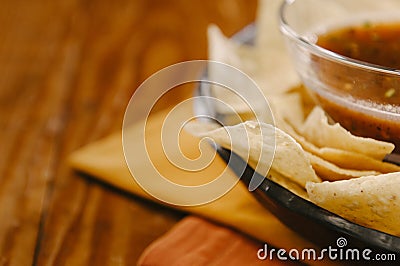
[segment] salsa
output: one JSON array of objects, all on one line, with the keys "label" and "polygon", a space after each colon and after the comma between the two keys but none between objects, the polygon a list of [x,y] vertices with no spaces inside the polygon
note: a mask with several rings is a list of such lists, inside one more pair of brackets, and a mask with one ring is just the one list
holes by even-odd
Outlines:
[{"label": "salsa", "polygon": [[400,24],[381,24],[373,25],[367,22],[360,26],[355,26],[328,32],[327,34],[321,35],[318,37],[317,44],[322,47],[347,57],[382,66],[400,70]]},{"label": "salsa", "polygon": [[396,144],[396,151],[400,152],[400,23],[392,24],[378,24],[364,23],[363,25],[353,26],[327,32],[318,36],[317,45],[343,56],[371,64],[381,66],[387,69],[399,71],[399,74],[384,74],[355,67],[335,62],[317,57],[313,58],[314,65],[317,69],[318,78],[328,85],[333,94],[353,101],[355,105],[362,105],[368,108],[399,114],[397,119],[388,119],[383,116],[376,116],[371,112],[365,112],[339,104],[329,97],[316,94],[317,99],[326,112],[336,121],[353,133],[357,135],[390,141]]}]

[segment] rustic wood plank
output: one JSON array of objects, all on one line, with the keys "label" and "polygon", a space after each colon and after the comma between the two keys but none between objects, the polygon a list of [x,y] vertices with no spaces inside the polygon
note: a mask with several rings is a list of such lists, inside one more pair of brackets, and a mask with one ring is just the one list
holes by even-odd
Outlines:
[{"label": "rustic wood plank", "polygon": [[[171,64],[185,60],[206,58],[206,26],[213,22],[219,24],[226,34],[232,34],[254,19],[256,1],[234,0],[181,1],[131,0],[101,1],[2,0],[0,4],[0,74],[0,218],[0,265],[89,265],[133,265],[146,246],[169,229],[183,215],[118,191],[92,179],[73,172],[66,163],[68,155],[74,150],[121,128],[124,109],[131,95],[141,82],[156,71]],[[168,104],[185,95],[170,95],[164,104]]]}]

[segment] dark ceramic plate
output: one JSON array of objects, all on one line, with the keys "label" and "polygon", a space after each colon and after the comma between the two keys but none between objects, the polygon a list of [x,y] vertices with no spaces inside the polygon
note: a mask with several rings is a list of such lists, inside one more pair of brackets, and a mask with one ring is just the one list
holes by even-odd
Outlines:
[{"label": "dark ceramic plate", "polygon": [[[347,244],[346,248],[356,248],[361,249],[369,248],[375,252],[396,253],[397,258],[400,259],[400,238],[395,236],[391,235],[355,224],[308,201],[294,194],[280,185],[266,178],[263,178],[250,167],[239,157],[230,151],[217,146],[216,148],[219,155],[227,162],[229,166],[240,178],[240,180],[248,186],[250,181],[254,174],[264,179],[262,183],[255,191],[251,192],[256,199],[282,222],[289,227],[320,247],[336,247],[336,242],[339,237],[343,237],[347,240]],[[195,102],[195,114],[200,115],[210,115],[218,118],[218,116],[210,105],[202,100]],[[251,43],[255,35],[255,27],[251,25],[236,35],[234,38],[244,43]],[[202,84],[197,90],[197,95],[210,95],[208,84]],[[388,161],[397,161],[397,155],[388,158]]]}]

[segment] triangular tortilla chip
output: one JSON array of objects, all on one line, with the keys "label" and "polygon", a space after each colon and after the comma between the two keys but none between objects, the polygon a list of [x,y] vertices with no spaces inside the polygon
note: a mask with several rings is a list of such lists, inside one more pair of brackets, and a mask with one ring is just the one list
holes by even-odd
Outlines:
[{"label": "triangular tortilla chip", "polygon": [[378,160],[382,160],[385,156],[393,151],[394,147],[393,143],[384,142],[369,138],[358,137],[353,135],[339,124],[337,123],[332,125],[328,123],[328,119],[324,111],[319,107],[315,107],[304,123],[300,130],[300,134],[315,145],[319,147],[328,147],[360,153]]},{"label": "triangular tortilla chip", "polygon": [[[233,151],[246,161],[259,173],[266,176],[270,166],[275,171],[301,186],[303,188],[308,181],[319,182],[321,181],[314,172],[310,162],[301,146],[289,135],[283,131],[268,124],[251,121],[233,126],[222,127],[217,129],[206,132],[202,127],[202,125],[195,122],[188,123],[185,128],[194,135],[200,137],[209,137],[218,144],[225,148]],[[271,166],[270,163],[271,156],[273,156],[273,161]]]},{"label": "triangular tortilla chip", "polygon": [[310,200],[316,204],[351,221],[361,225],[382,231],[393,235],[400,236],[400,189],[400,174],[399,172],[375,176],[369,176],[333,182],[311,183],[307,183],[306,187]]}]

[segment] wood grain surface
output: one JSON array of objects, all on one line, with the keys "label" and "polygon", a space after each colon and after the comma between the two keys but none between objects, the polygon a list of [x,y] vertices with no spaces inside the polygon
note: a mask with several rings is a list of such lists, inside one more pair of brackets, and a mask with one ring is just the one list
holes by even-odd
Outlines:
[{"label": "wood grain surface", "polygon": [[73,172],[66,162],[68,155],[74,150],[121,128],[123,114],[129,98],[142,81],[159,69],[177,62],[193,59],[203,59],[207,58],[206,28],[209,23],[216,23],[229,36],[255,19],[256,0],[217,0],[195,1],[173,0],[168,1],[144,0],[117,0],[111,1],[79,0],[1,0],[0,5],[0,246],[0,265],[134,265],[143,250],[155,239],[163,234],[185,215],[118,191],[89,177]]}]

